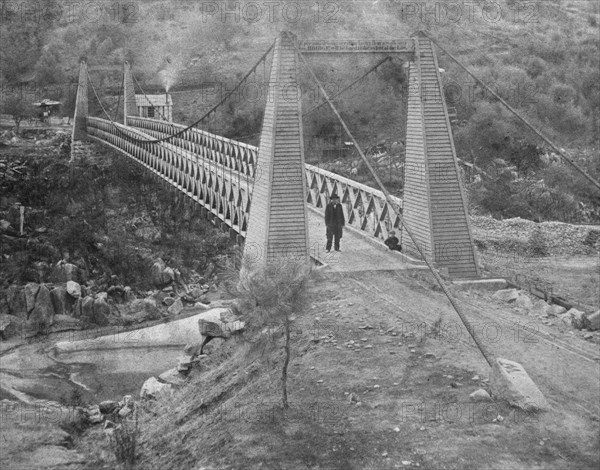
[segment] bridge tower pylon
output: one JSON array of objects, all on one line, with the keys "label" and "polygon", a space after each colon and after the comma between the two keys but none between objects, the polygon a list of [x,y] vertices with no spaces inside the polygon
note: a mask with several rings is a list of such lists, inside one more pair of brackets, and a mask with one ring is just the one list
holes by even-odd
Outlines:
[{"label": "bridge tower pylon", "polygon": [[126,60],[123,65],[123,104],[123,124],[128,126],[127,119],[128,116],[139,116],[136,100],[133,79],[131,70],[131,66]]},{"label": "bridge tower pylon", "polygon": [[[460,176],[457,158],[437,59],[431,40],[421,32],[415,38],[415,54],[409,68],[409,84],[406,141],[406,149],[403,217],[415,236],[426,257],[433,260],[439,268],[447,268],[449,276],[457,278],[478,278],[479,274],[476,250],[473,242],[464,189]],[[408,253],[418,254],[407,232],[403,230],[403,246]]]},{"label": "bridge tower pylon", "polygon": [[83,153],[85,153],[87,136],[88,100],[88,81],[87,62],[83,58],[80,62],[80,66],[75,107],[71,143],[71,154],[70,158],[71,162]]},{"label": "bridge tower pylon", "polygon": [[308,218],[306,204],[307,197],[300,88],[297,80],[298,58],[291,34],[282,32],[276,40],[270,72],[268,93],[261,133],[247,232],[244,245],[241,270],[252,271],[278,258],[292,258],[309,262]]}]

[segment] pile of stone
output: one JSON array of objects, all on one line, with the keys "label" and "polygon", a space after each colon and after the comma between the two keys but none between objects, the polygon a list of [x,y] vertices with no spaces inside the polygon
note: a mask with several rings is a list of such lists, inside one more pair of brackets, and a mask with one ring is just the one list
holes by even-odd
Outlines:
[{"label": "pile of stone", "polygon": [[552,319],[557,318],[564,324],[579,330],[583,330],[596,331],[600,330],[600,310],[594,313],[586,313],[574,308],[568,310],[560,305],[554,304],[549,304],[542,300],[536,298],[532,299],[527,293],[513,288],[514,289],[504,289],[496,291],[493,295],[494,298],[508,303],[529,314],[537,314],[544,324],[552,325]]},{"label": "pile of stone", "polygon": [[593,241],[597,238],[596,234],[600,231],[600,227],[596,225],[576,225],[559,222],[547,222],[537,223],[529,220],[518,218],[499,220],[486,216],[471,216],[474,239],[484,246],[491,247],[505,251],[512,250],[523,255],[527,255],[529,241],[535,230],[539,231],[548,249],[548,254],[553,256],[562,255],[585,255],[594,254],[596,249]]},{"label": "pile of stone", "polygon": [[207,355],[202,353],[202,345],[215,338],[228,339],[244,330],[245,323],[239,320],[235,312],[239,311],[234,303],[228,308],[215,308],[200,315],[198,325],[201,342],[186,345],[183,355],[179,357],[177,366],[161,374],[157,377],[150,377],[143,385],[140,392],[140,399],[154,399],[164,395],[170,395],[174,389],[180,387],[186,383],[186,379],[193,367],[205,359]]},{"label": "pile of stone", "polygon": [[135,412],[136,405],[131,395],[126,395],[119,402],[110,400],[104,401],[99,404],[91,405],[85,408],[80,408],[87,422],[91,424],[112,423],[127,418]]}]

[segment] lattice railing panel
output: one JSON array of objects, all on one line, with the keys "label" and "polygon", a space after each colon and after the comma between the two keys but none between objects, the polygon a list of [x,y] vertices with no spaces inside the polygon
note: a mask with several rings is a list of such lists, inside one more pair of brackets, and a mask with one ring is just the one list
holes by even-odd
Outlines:
[{"label": "lattice railing panel", "polygon": [[[171,138],[168,142],[178,147],[225,166],[229,169],[240,172],[245,175],[253,177],[256,175],[256,169],[258,148],[254,146],[233,140],[198,129],[192,127],[179,136]],[[143,131],[154,138],[162,138],[185,129],[183,125],[139,117],[128,117],[129,124]]]},{"label": "lattice railing panel", "polygon": [[[97,118],[88,118],[87,123],[88,136],[110,146],[139,163],[185,194],[203,207],[240,235],[244,236],[247,227],[253,179],[240,173],[232,171],[216,161],[208,159],[202,160],[197,154],[169,143],[139,143],[132,138],[151,138],[145,132]],[[114,128],[115,124],[119,127],[120,132]]]},{"label": "lattice railing panel", "polygon": [[[308,189],[308,203],[324,212],[330,194],[337,193],[340,197],[347,224],[363,232],[367,235],[379,239],[386,239],[390,231],[397,229],[400,225],[400,220],[391,209],[385,198],[383,192],[320,168],[306,164],[306,174]],[[397,212],[402,210],[402,199],[392,196]]]},{"label": "lattice railing panel", "polygon": [[[244,237],[247,225],[253,182],[246,172],[252,170],[260,177],[260,171],[256,169],[256,148],[245,144],[238,145],[233,141],[224,141],[199,132],[188,131],[168,143],[141,143],[127,139],[123,132],[117,132],[109,121],[97,118],[88,118],[88,135],[107,143],[142,164],[196,201]],[[400,221],[394,214],[381,191],[306,163],[307,202],[323,213],[329,197],[334,192],[340,196],[347,224],[361,231],[367,236],[382,240],[388,237],[389,231],[398,229]],[[139,138],[161,137],[165,134],[172,133],[179,125],[140,118],[131,118],[139,121],[138,129],[119,125],[123,131]],[[402,199],[393,197],[397,210],[401,211]]]}]

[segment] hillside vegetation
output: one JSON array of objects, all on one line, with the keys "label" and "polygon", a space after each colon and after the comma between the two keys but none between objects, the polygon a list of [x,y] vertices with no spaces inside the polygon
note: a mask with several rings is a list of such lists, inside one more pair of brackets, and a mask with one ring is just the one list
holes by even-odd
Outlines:
[{"label": "hillside vegetation", "polygon": [[[55,0],[31,11],[2,0],[2,84],[5,89],[4,100],[16,90],[36,91],[35,99],[56,98],[64,102],[62,112],[71,115],[79,60],[84,56],[89,61],[91,78],[110,114],[117,115],[122,61],[129,60],[142,87],[149,92],[173,91],[176,122],[190,123],[201,116],[245,75],[271,44],[279,31],[288,30],[302,38],[383,38],[408,37],[419,29],[426,30],[545,134],[561,146],[596,179],[600,176],[600,164],[597,157],[600,108],[599,35],[599,7],[597,2],[551,0],[537,3],[502,0],[488,5],[439,2],[357,1],[315,3],[282,1],[270,8],[260,3],[222,2],[142,1],[124,4],[101,3],[91,9],[73,7],[72,2]],[[588,182],[546,150],[539,140],[445,55],[437,51],[449,106],[456,108],[455,139],[459,159],[477,166],[479,177],[469,181],[468,193],[473,210],[501,218],[510,217],[595,223],[600,220],[600,196]],[[406,104],[406,69],[400,58],[394,57],[336,100],[340,111],[364,148],[383,143],[394,163],[402,162],[402,146],[390,146],[404,139]],[[256,91],[264,88],[269,62],[248,79],[253,85],[244,87],[205,126],[212,131],[257,145],[266,93]],[[308,59],[320,79],[333,94],[350,84],[384,56],[355,55]],[[307,142],[339,133],[336,118],[325,105],[304,119],[304,132]],[[323,101],[307,71],[301,66],[304,111]],[[400,170],[388,179],[401,195],[402,179]],[[311,151],[307,151],[309,161],[321,160]],[[25,94],[24,101],[34,101],[34,96]],[[100,116],[97,105],[91,111]]]}]

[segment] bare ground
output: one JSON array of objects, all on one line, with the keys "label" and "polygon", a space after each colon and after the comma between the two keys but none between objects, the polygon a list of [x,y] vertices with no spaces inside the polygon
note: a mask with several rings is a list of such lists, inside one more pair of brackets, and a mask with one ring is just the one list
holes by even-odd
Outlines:
[{"label": "bare ground", "polygon": [[[255,359],[243,345],[230,342],[212,350],[207,363],[175,397],[150,405],[143,414],[139,469],[189,468],[350,469],[422,468],[427,469],[592,469],[599,465],[599,354],[596,345],[549,329],[526,328],[523,314],[491,298],[491,293],[457,292],[477,331],[485,332],[486,343],[495,355],[521,362],[553,407],[548,413],[528,414],[510,407],[500,399],[490,403],[472,403],[468,394],[488,386],[489,368],[440,292],[425,278],[411,277],[409,273],[381,272],[367,276],[322,274],[311,288],[312,304],[295,322],[294,357],[290,366],[290,409],[284,417],[280,405],[280,357]],[[97,432],[83,440],[78,447],[93,450],[87,468],[112,468]],[[348,394],[353,393],[357,401],[349,404]]]}]

